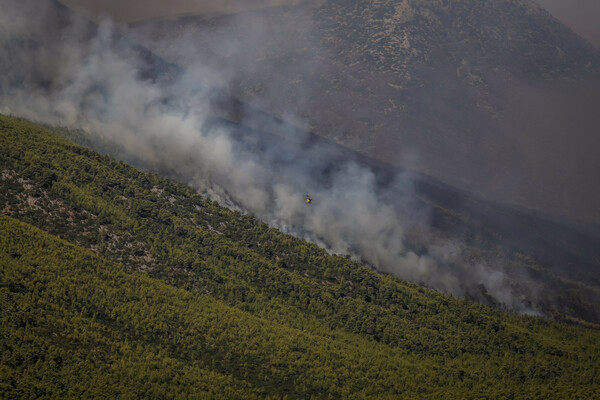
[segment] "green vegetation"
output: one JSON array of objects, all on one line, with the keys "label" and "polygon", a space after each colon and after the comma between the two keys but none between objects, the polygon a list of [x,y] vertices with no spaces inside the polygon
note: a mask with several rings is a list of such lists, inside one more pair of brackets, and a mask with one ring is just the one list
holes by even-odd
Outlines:
[{"label": "green vegetation", "polygon": [[283,234],[245,215],[225,209],[182,186],[155,175],[141,172],[65,140],[48,129],[15,118],[0,116],[0,305],[1,309],[0,398],[178,397],[239,398],[573,398],[592,398],[600,392],[600,331],[532,317],[503,313],[463,299],[457,299],[373,272],[345,258],[329,255],[318,247]]}]

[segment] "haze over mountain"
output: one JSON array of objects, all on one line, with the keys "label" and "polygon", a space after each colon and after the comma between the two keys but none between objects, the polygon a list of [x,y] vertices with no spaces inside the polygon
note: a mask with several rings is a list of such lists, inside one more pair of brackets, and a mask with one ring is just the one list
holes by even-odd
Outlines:
[{"label": "haze over mountain", "polygon": [[[142,5],[134,0],[124,1],[90,0],[61,0],[62,3],[74,9],[88,14],[93,18],[99,18],[102,14],[110,16],[119,22],[129,22],[152,18],[160,18],[177,16],[185,14],[231,13],[260,8],[265,8],[276,5],[293,5],[301,2],[297,0],[269,0],[239,1],[175,0],[165,2],[160,0],[146,1]],[[595,45],[600,47],[600,26],[598,22],[600,18],[600,4],[595,0],[535,0],[539,4],[545,8],[553,15]]]},{"label": "haze over mountain", "polygon": [[585,221],[600,222],[600,191],[597,175],[600,165],[595,150],[600,145],[596,132],[600,122],[595,109],[600,102],[598,75],[599,52],[531,1],[454,2],[403,1],[330,2],[276,8],[250,13],[211,17],[202,16],[142,22],[129,25],[127,34],[167,59],[183,66],[196,65],[199,60],[225,72],[231,94],[259,105],[263,109],[281,116],[291,111],[318,134],[393,165],[415,169],[497,201],[506,202]]}]

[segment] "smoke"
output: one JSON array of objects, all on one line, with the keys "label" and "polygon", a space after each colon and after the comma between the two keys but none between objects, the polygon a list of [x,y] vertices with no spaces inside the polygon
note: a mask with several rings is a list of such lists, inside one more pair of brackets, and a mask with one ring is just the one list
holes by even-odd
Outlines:
[{"label": "smoke", "polygon": [[[410,174],[398,174],[383,188],[377,181],[376,173],[356,161],[337,158],[327,146],[308,145],[302,133],[285,125],[269,127],[280,131],[271,148],[267,142],[210,120],[214,89],[234,78],[225,70],[218,71],[200,64],[172,74],[167,67],[155,67],[161,71],[167,70],[166,78],[145,79],[140,71],[148,68],[148,56],[114,33],[111,21],[101,21],[98,30],[54,7],[53,3],[28,0],[4,2],[0,23],[0,43],[3,53],[0,63],[0,112],[88,131],[116,144],[145,164],[174,172],[200,191],[224,204],[253,214],[277,228],[328,248],[331,252],[350,255],[382,271],[456,295],[475,294],[482,285],[490,296],[514,310],[529,312],[499,264],[495,267],[464,261],[462,245],[431,235],[425,227],[429,210],[414,205]],[[407,238],[417,225],[425,232],[417,246],[407,246]],[[314,197],[313,203],[308,207],[303,200],[308,192]]]}]

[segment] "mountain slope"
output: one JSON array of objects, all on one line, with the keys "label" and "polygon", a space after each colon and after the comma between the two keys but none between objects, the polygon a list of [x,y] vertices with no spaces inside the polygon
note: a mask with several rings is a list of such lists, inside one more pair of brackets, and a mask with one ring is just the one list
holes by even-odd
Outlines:
[{"label": "mountain slope", "polygon": [[[332,337],[316,336],[254,317],[204,296],[177,289],[143,276],[127,274],[122,267],[105,261],[80,248],[68,244],[25,224],[0,216],[0,230],[11,234],[3,236],[1,257],[3,262],[3,334],[11,338],[3,344],[12,347],[12,354],[2,361],[6,369],[14,361],[18,366],[2,377],[6,382],[18,382],[18,387],[4,391],[4,395],[36,394],[48,397],[91,397],[112,395],[147,396],[202,396],[208,398],[266,398],[270,395],[277,397],[287,394],[304,397],[322,390],[336,396],[374,396],[401,391],[409,382],[396,380],[414,360],[398,351],[344,334]],[[387,380],[372,381],[368,376],[368,369],[387,372]],[[336,373],[337,379],[332,379],[333,371],[337,371],[349,365],[350,376]],[[92,383],[80,381],[82,376],[94,376]],[[36,344],[28,349],[21,347],[30,341]],[[52,380],[64,383],[51,385]]]},{"label": "mountain slope", "polygon": [[[3,116],[0,124],[3,212],[24,222],[0,215],[2,323],[3,345],[3,396],[87,396],[104,395],[161,396],[189,395],[191,389],[212,398],[257,397],[323,398],[404,397],[457,398],[475,393],[496,398],[590,397],[598,391],[599,330],[499,312],[466,300],[460,300],[376,273],[342,257],[330,256],[317,247],[271,229],[251,218],[208,202],[188,188],[142,172],[72,144],[38,125]],[[34,224],[62,237],[63,241],[27,224]]]}]

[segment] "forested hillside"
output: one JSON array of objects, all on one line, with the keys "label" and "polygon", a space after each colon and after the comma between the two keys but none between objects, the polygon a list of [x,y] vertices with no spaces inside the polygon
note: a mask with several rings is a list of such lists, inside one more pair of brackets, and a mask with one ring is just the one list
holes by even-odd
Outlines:
[{"label": "forested hillside", "polygon": [[186,397],[229,398],[421,398],[592,398],[599,393],[600,332],[596,326],[582,327],[540,318],[505,313],[462,299],[458,299],[377,273],[343,257],[333,256],[318,247],[279,232],[251,217],[218,206],[185,186],[137,170],[65,140],[46,128],[16,118],[0,116],[0,301],[1,313],[0,398]]}]

